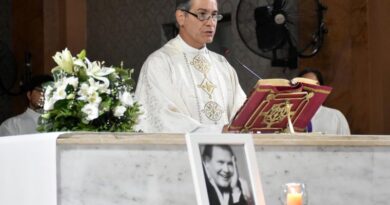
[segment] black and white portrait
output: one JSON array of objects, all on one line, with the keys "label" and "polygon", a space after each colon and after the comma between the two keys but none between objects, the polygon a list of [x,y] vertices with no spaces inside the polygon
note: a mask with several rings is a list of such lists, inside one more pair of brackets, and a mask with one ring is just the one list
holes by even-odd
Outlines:
[{"label": "black and white portrait", "polygon": [[202,150],[202,161],[204,168],[205,181],[210,205],[246,205],[253,204],[252,191],[248,185],[248,173],[244,151],[244,146],[238,145],[206,144],[208,145],[200,145],[200,150]]},{"label": "black and white portrait", "polygon": [[198,204],[221,205],[264,205],[264,201],[259,174],[257,170],[253,143],[250,135],[234,134],[221,134],[217,136],[213,135],[189,134],[187,137],[187,144],[194,178],[194,182],[197,193],[198,200]]}]

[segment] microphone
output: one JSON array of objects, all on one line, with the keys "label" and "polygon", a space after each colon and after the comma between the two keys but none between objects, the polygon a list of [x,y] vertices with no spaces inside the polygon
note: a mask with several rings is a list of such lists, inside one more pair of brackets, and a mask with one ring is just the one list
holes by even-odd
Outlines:
[{"label": "microphone", "polygon": [[252,69],[248,67],[232,55],[231,56],[231,52],[230,50],[226,48],[224,51],[224,56],[227,57],[231,57],[229,58],[233,60],[237,63],[242,67],[244,68],[250,73],[256,77],[260,80],[262,79],[255,71],[254,73],[253,69]]}]

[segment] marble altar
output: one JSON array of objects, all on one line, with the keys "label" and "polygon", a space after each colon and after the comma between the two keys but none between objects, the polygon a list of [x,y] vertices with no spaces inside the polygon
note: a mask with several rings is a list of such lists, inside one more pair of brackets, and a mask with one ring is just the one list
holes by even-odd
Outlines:
[{"label": "marble altar", "polygon": [[[185,204],[196,204],[196,200],[184,134],[84,133],[68,133],[60,136],[57,140],[57,193],[59,205],[83,205],[87,204],[100,205],[156,204],[166,205]],[[307,186],[310,205],[333,204],[331,205],[363,204],[387,205],[390,200],[390,149],[390,136],[347,136],[309,135],[254,135],[254,140],[257,160],[267,205],[277,205],[282,204],[279,200],[282,184],[289,182],[304,182]]]}]

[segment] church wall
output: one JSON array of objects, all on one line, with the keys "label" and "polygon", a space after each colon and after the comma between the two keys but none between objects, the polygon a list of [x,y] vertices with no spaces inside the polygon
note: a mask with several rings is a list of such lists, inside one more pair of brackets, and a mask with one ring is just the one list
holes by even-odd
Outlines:
[{"label": "church wall", "polygon": [[[371,84],[364,86],[360,86],[360,80],[365,78],[370,72],[367,68],[368,66],[367,51],[367,4],[366,0],[348,1],[327,0],[322,2],[329,7],[326,14],[326,21],[329,32],[326,37],[324,46],[319,54],[313,58],[302,60],[302,66],[315,67],[321,70],[324,75],[326,83],[334,88],[325,105],[336,108],[342,111],[346,117],[354,133],[361,133],[369,130],[369,123],[358,119],[369,119],[369,113],[366,100],[363,100],[360,96],[369,94]],[[366,109],[358,109],[364,107]]]},{"label": "church wall", "polygon": [[[370,98],[375,99],[374,104],[375,109],[372,113],[372,118],[376,119],[372,125],[370,130],[374,133],[380,133],[377,131],[381,130],[385,133],[390,133],[390,110],[389,106],[390,98],[390,71],[389,67],[390,63],[389,53],[390,43],[390,37],[389,39],[390,29],[389,25],[390,19],[390,13],[388,12],[390,7],[390,2],[385,0],[380,0],[378,1],[369,1],[368,14],[369,23],[368,24],[368,35],[370,40],[368,46],[369,51],[370,65],[369,69],[372,70],[372,77],[374,84]],[[364,82],[364,78],[360,81]]]},{"label": "church wall", "polygon": [[325,104],[340,110],[345,114],[350,125],[353,134],[359,134],[366,133],[377,134],[390,133],[388,128],[390,111],[386,106],[389,102],[390,98],[387,90],[390,86],[388,79],[390,75],[388,67],[390,60],[387,56],[390,45],[388,37],[390,33],[388,26],[390,14],[388,12],[390,5],[388,1],[347,0],[346,1],[328,0],[324,0],[323,3],[328,6],[328,10],[326,14],[326,22],[329,31],[325,40],[325,43],[320,53],[313,58],[301,60],[301,67],[315,67],[320,69],[324,75],[326,83],[335,88]]},{"label": "church wall", "polygon": [[[11,9],[11,0],[7,0],[5,1],[0,1],[0,7],[2,11],[0,14],[0,50],[1,66],[5,64],[9,64],[12,59],[3,59],[3,56],[6,56],[7,51],[11,45],[11,33],[10,29]],[[13,113],[8,109],[10,106],[10,97],[1,89],[0,96],[0,122],[9,117]],[[4,67],[0,67],[1,82],[8,87],[11,83],[9,78],[4,78],[3,76],[14,72],[3,69]]]},{"label": "church wall", "polygon": [[[66,26],[66,11],[71,12],[72,10],[66,9],[65,0],[43,0],[44,22],[44,52],[43,56],[44,62],[44,69],[46,73],[50,73],[50,70],[55,66],[55,62],[53,61],[52,56],[58,51],[62,50],[67,47],[66,34],[67,29]],[[78,36],[77,39],[81,38],[81,35]]]},{"label": "church wall", "polygon": [[[24,1],[20,0],[9,1],[7,0],[0,3],[1,13],[0,19],[1,24],[0,28],[1,34],[1,40],[5,42],[7,46],[6,50],[10,49],[11,54],[6,51],[8,56],[0,63],[14,63],[10,68],[3,67],[4,71],[1,73],[3,81],[6,85],[8,91],[13,94],[1,94],[0,117],[1,121],[9,117],[20,113],[25,110],[26,102],[26,98],[24,93],[20,93],[20,86],[26,77],[30,75],[38,74],[43,72],[43,60],[42,56],[43,52],[43,9],[41,0]],[[32,70],[26,68],[25,61],[27,53],[31,55],[31,60]]]}]

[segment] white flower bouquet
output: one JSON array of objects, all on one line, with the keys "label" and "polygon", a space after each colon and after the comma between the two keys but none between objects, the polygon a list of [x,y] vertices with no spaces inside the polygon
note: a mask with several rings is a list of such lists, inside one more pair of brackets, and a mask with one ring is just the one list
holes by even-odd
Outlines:
[{"label": "white flower bouquet", "polygon": [[79,53],[77,57],[73,57],[68,49],[58,52],[52,57],[58,66],[52,69],[52,73],[55,81],[44,85],[44,104],[43,108],[44,112],[41,116],[39,122],[38,130],[43,132],[60,131],[106,131],[117,132],[134,131],[134,127],[141,113],[139,104],[133,100],[131,93],[134,83],[131,77],[133,70],[120,67],[106,67],[103,62],[94,61],[94,62],[89,61],[84,50]]}]

